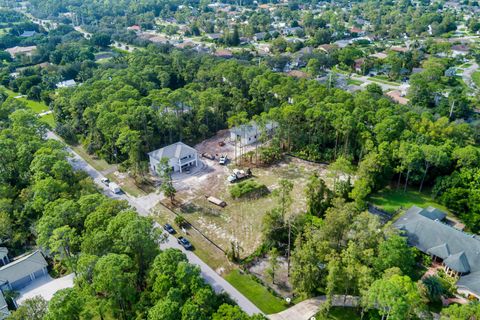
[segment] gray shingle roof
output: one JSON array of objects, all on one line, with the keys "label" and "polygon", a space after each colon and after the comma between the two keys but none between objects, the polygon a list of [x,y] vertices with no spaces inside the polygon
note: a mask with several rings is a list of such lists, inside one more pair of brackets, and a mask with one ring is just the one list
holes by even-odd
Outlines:
[{"label": "gray shingle roof", "polygon": [[413,206],[393,224],[396,228],[403,230],[408,238],[409,244],[416,247],[424,253],[432,254],[443,259],[445,264],[450,268],[460,273],[470,273],[461,277],[457,284],[474,292],[480,295],[480,242],[479,238],[456,229],[435,219],[446,215],[438,209],[423,209]]},{"label": "gray shingle roof", "polygon": [[198,152],[195,149],[181,142],[178,142],[173,144],[157,150],[148,153],[149,156],[159,161],[163,158],[172,159],[172,158],[177,159],[181,159],[193,153]]},{"label": "gray shingle roof", "polygon": [[438,246],[434,247],[433,247],[427,250],[427,253],[434,255],[443,259],[446,259],[450,254],[450,252],[446,243],[444,243]]},{"label": "gray shingle roof", "polygon": [[457,272],[466,273],[470,272],[470,267],[466,256],[464,252],[461,252],[448,256],[448,258],[444,259],[444,264],[445,264],[450,268],[457,271]]},{"label": "gray shingle roof", "polygon": [[430,219],[435,220],[442,220],[446,218],[446,213],[445,213],[438,209],[431,206],[430,206],[425,209],[421,210],[419,213]]},{"label": "gray shingle roof", "polygon": [[38,250],[32,253],[19,258],[4,266],[0,268],[0,285],[8,282],[11,283],[18,280],[23,278],[35,272],[40,270],[45,267],[47,267],[47,263],[44,258],[41,252]]}]

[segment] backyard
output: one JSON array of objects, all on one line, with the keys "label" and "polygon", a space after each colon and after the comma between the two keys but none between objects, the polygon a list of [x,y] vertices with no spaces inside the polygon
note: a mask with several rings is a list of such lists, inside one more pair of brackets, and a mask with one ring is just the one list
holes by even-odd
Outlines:
[{"label": "backyard", "polygon": [[425,190],[420,193],[417,189],[409,188],[404,193],[403,188],[397,189],[390,187],[388,187],[372,195],[369,199],[372,204],[392,214],[399,210],[405,210],[414,205],[421,207],[433,206],[448,213],[449,211],[446,207],[436,202],[430,195],[430,190]]}]

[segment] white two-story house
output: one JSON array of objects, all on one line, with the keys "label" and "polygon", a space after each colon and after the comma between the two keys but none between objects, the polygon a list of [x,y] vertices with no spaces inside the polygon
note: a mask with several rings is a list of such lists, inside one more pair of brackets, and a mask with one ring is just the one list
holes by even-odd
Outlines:
[{"label": "white two-story house", "polygon": [[150,167],[153,173],[157,174],[159,164],[162,158],[166,158],[173,172],[182,172],[185,168],[199,165],[198,164],[198,152],[193,148],[181,142],[178,142],[173,144],[157,150],[148,153],[149,157]]}]

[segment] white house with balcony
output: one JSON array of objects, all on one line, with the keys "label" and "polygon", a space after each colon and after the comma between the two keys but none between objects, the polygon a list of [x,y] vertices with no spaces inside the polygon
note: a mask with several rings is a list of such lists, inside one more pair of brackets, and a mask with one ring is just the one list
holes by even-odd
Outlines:
[{"label": "white house with balcony", "polygon": [[162,158],[166,158],[173,172],[183,172],[186,168],[196,166],[198,165],[198,152],[193,148],[181,142],[175,143],[154,151],[148,153],[149,157],[150,167],[153,173],[157,174],[159,164]]},{"label": "white house with balcony", "polygon": [[248,145],[252,144],[256,142],[261,138],[262,134],[265,134],[267,138],[271,137],[271,136],[278,125],[276,122],[267,122],[263,128],[258,125],[254,122],[251,123],[231,128],[230,131],[230,140],[239,142],[243,145]]}]

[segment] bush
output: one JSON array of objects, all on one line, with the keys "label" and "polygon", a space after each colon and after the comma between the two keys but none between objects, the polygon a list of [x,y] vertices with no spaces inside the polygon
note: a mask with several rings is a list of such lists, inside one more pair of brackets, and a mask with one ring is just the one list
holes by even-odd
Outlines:
[{"label": "bush", "polygon": [[259,151],[259,154],[260,162],[266,165],[272,164],[282,159],[282,154],[280,149],[276,147],[272,146],[268,146],[270,147],[260,147],[258,151]]},{"label": "bush", "polygon": [[244,197],[255,198],[260,197],[268,193],[268,188],[264,184],[260,184],[252,180],[241,182],[235,185],[230,189],[230,193],[233,198],[240,198]]},{"label": "bush", "polygon": [[175,224],[176,224],[180,227],[185,227],[187,223],[185,218],[183,216],[179,215],[177,215],[174,220]]}]

